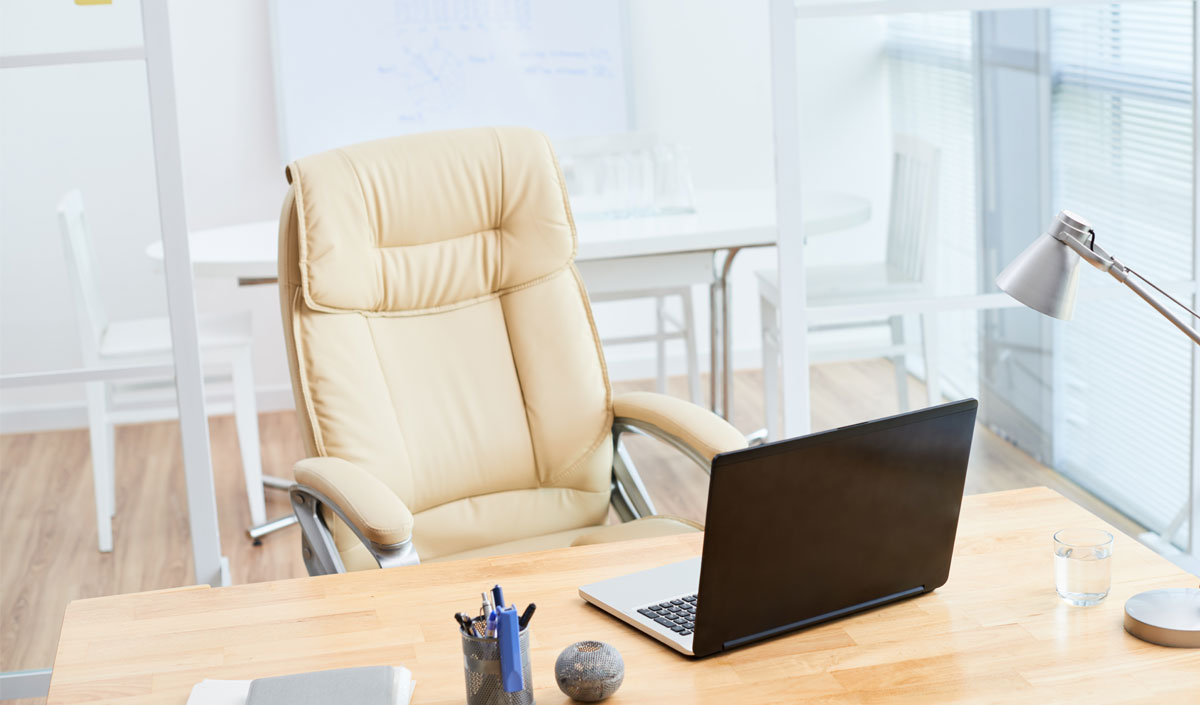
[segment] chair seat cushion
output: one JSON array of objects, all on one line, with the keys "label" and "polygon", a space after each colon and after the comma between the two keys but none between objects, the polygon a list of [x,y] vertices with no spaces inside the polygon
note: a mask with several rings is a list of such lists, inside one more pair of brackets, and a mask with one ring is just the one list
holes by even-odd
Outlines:
[{"label": "chair seat cushion", "polygon": [[[488,546],[439,557],[429,562],[438,562],[499,555],[505,555],[535,551],[653,537],[666,536],[701,531],[703,527],[686,519],[659,515],[621,524],[585,527]],[[347,571],[371,569],[377,567],[372,557],[361,544],[341,554]]]},{"label": "chair seat cushion", "polygon": [[581,546],[644,538],[650,538],[703,531],[703,526],[683,518],[666,515],[658,515],[625,523],[596,527],[575,537],[571,544],[573,546]]}]

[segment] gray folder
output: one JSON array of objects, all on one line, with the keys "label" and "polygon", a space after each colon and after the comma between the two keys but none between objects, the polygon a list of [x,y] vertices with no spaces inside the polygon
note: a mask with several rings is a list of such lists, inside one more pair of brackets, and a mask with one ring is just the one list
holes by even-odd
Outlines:
[{"label": "gray folder", "polygon": [[330,670],[258,679],[251,682],[245,705],[329,705],[343,703],[358,705],[391,705],[408,700],[405,692],[403,701],[395,691],[396,683],[395,668],[388,666],[373,666]]}]

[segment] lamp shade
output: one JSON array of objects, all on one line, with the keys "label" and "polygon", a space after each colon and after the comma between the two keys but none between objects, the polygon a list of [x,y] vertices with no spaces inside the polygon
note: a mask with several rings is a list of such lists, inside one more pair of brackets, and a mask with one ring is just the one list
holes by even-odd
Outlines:
[{"label": "lamp shade", "polygon": [[1022,304],[1048,316],[1068,320],[1072,317],[1075,301],[1080,257],[1061,240],[1065,237],[1081,237],[1091,229],[1083,219],[1064,210],[1058,214],[1049,232],[1041,235],[1003,270],[996,279],[997,286]]}]

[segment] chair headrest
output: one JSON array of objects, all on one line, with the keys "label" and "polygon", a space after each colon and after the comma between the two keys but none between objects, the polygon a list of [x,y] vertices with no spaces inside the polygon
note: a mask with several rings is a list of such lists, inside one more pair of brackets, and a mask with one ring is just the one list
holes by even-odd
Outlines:
[{"label": "chair headrest", "polygon": [[526,128],[473,128],[390,138],[340,148],[300,158],[286,168],[294,196],[301,287],[307,304],[316,310],[373,312],[396,315],[415,314],[464,305],[539,281],[569,265],[575,254],[575,231],[564,185],[552,147],[544,134]]}]

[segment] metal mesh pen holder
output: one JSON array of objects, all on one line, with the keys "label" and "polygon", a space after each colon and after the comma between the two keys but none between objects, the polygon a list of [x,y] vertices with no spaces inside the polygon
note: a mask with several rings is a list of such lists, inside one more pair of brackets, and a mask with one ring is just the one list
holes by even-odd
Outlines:
[{"label": "metal mesh pen holder", "polygon": [[464,670],[468,705],[534,705],[529,647],[529,630],[527,626],[519,632],[519,641],[524,690],[509,693],[504,691],[501,678],[499,641],[495,638],[486,638],[469,636],[460,630],[464,660]]}]

